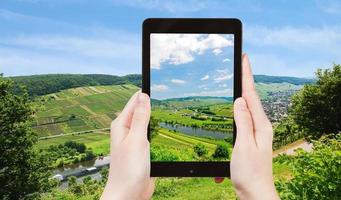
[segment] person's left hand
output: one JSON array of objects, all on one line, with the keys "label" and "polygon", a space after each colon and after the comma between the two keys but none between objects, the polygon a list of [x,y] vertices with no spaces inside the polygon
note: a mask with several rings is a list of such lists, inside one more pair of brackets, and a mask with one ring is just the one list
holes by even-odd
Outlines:
[{"label": "person's left hand", "polygon": [[148,95],[137,91],[131,98],[119,116],[112,122],[110,136],[111,136],[110,155],[110,165],[108,181],[100,200],[127,199],[131,200],[138,199],[150,199],[154,191],[154,180],[150,178],[150,155],[149,142],[147,138],[147,130],[151,112],[150,99]]}]

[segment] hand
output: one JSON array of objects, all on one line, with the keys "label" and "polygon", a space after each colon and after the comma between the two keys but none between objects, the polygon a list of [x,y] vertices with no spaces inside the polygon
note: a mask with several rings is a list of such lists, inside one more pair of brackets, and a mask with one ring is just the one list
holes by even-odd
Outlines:
[{"label": "hand", "polygon": [[149,96],[140,92],[136,92],[131,98],[119,116],[112,122],[110,136],[111,136],[110,155],[110,165],[108,181],[102,195],[101,200],[106,200],[127,199],[131,200],[138,199],[150,199],[154,190],[154,180],[150,178],[150,163],[149,142],[147,138],[147,130],[150,117],[150,100]]},{"label": "hand", "polygon": [[237,99],[234,103],[234,117],[237,129],[237,136],[231,159],[231,179],[236,189],[236,193],[240,199],[259,199],[266,200],[279,199],[273,182],[272,169],[272,141],[273,135],[272,126],[263,109],[259,98],[255,90],[253,77],[247,55],[243,55],[242,64],[242,97]]}]

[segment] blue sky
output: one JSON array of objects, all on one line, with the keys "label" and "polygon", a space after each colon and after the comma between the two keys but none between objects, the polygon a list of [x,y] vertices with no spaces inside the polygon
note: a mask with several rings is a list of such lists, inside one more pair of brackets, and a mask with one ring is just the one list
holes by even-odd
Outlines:
[{"label": "blue sky", "polygon": [[0,71],[6,76],[49,73],[100,73],[122,75],[132,73],[141,73],[141,23],[147,17],[232,17],[242,19],[244,26],[244,37],[243,50],[249,54],[253,68],[254,74],[284,75],[302,77],[312,77],[316,68],[328,68],[334,63],[341,63],[341,2],[332,0],[274,1],[252,1],[240,0],[236,1],[192,0],[185,1],[177,0],[170,1],[152,0],[104,0],[100,1],[80,0],[1,0],[0,5]]},{"label": "blue sky", "polygon": [[233,35],[225,34],[151,34],[151,97],[155,99],[162,99],[183,97],[192,96],[214,96],[229,97],[233,96],[233,62],[234,40]]}]

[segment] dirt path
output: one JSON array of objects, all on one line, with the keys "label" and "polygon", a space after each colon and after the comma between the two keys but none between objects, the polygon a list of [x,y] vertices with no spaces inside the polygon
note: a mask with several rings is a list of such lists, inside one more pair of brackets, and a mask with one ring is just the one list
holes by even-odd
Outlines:
[{"label": "dirt path", "polygon": [[283,147],[273,152],[273,157],[275,157],[279,155],[280,154],[284,154],[291,155],[295,154],[295,150],[299,148],[301,148],[306,151],[311,153],[313,145],[310,143],[309,143],[302,139],[290,144]]},{"label": "dirt path", "polygon": [[159,133],[160,136],[174,141],[187,145],[194,146],[193,144],[187,142],[174,138],[168,136],[163,134]]},{"label": "dirt path", "polygon": [[40,137],[39,140],[44,140],[54,138],[66,136],[71,135],[87,134],[90,133],[99,132],[104,134],[105,132],[103,131],[110,131],[110,128],[100,128],[102,129],[97,129],[89,130],[74,132],[68,133],[64,133],[48,136]]}]

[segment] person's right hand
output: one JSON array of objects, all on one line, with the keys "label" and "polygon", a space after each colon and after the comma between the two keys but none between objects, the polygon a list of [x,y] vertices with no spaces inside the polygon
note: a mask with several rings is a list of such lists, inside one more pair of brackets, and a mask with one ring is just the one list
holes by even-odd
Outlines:
[{"label": "person's right hand", "polygon": [[265,113],[259,98],[255,90],[253,77],[247,55],[243,55],[242,64],[242,96],[234,101],[234,115],[237,131],[237,136],[231,159],[231,179],[235,187],[237,195],[241,199],[257,199],[268,200],[279,199],[279,198],[274,185],[272,171],[272,141],[273,135],[272,126]]}]

